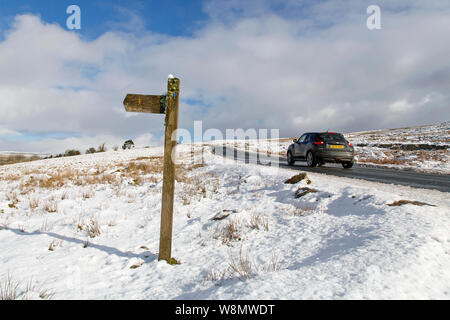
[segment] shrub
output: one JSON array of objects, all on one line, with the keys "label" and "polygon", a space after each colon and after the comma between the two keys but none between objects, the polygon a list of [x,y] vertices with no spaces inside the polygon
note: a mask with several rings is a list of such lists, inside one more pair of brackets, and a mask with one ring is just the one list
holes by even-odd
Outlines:
[{"label": "shrub", "polygon": [[102,144],[98,146],[100,147],[97,148],[97,152],[105,152],[107,149],[105,145],[107,144],[105,143]]},{"label": "shrub", "polygon": [[81,153],[80,151],[72,149],[68,150],[67,150],[64,155],[65,156],[73,156],[80,155]]},{"label": "shrub", "polygon": [[132,140],[128,140],[126,141],[125,141],[122,147],[123,150],[134,148],[134,142]]},{"label": "shrub", "polygon": [[86,154],[92,154],[97,152],[95,148],[91,147],[90,148],[86,150]]}]

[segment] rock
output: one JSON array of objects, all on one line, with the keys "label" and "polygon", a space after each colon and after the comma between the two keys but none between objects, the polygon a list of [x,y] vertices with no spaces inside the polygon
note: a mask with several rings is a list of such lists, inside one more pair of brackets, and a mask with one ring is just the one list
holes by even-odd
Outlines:
[{"label": "rock", "polygon": [[284,182],[286,184],[295,184],[305,179],[306,179],[307,184],[310,184],[311,182],[306,173],[304,172],[302,172],[292,177]]},{"label": "rock", "polygon": [[305,195],[309,193],[317,193],[318,191],[318,190],[307,187],[302,187],[298,189],[297,190],[295,193],[295,198],[299,198],[304,196]]}]

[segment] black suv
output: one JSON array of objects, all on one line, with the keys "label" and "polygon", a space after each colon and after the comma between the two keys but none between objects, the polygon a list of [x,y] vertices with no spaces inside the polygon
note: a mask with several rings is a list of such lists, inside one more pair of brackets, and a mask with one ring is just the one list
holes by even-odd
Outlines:
[{"label": "black suv", "polygon": [[342,134],[331,132],[324,132],[322,133],[305,133],[298,139],[293,140],[294,143],[289,146],[287,153],[287,161],[289,165],[293,165],[296,160],[306,160],[308,167],[314,167],[317,165],[322,165],[329,162],[337,163],[341,163],[344,168],[352,168],[354,161],[354,149],[352,144],[346,140]]}]

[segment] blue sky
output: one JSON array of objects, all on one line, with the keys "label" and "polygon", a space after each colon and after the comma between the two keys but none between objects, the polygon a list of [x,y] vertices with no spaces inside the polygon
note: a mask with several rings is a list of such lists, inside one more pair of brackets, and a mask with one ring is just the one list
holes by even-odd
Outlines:
[{"label": "blue sky", "polygon": [[[0,0],[0,137],[0,150],[60,153],[73,148],[83,150],[106,142],[110,148],[130,138],[142,145],[160,144],[163,133],[163,117],[156,115],[126,114],[122,102],[127,93],[164,94],[168,73],[181,78],[180,127],[192,133],[194,121],[202,121],[202,130],[217,129],[225,134],[226,129],[279,129],[282,137],[298,136],[303,131],[330,130],[344,132],[400,127],[441,122],[450,119],[450,45],[447,40],[450,33],[450,2],[435,0],[259,0],[157,1],[70,1],[60,0],[20,1]],[[67,7],[73,3],[81,8],[81,30],[72,31],[66,28]],[[377,3],[381,9],[381,30],[370,31],[366,25],[367,7]]]},{"label": "blue sky", "polygon": [[2,28],[18,14],[37,14],[45,21],[49,23],[57,23],[65,28],[68,15],[65,11],[69,5],[76,4],[81,8],[82,20],[82,28],[78,32],[85,37],[92,39],[97,37],[108,31],[129,31],[137,26],[129,24],[131,15],[135,15],[141,19],[143,29],[132,30],[136,32],[149,31],[157,33],[179,36],[190,36],[208,17],[202,9],[202,1],[191,0],[187,1],[178,0],[170,1],[154,1],[118,0],[114,1],[94,0],[90,1],[82,0],[75,1],[57,0],[22,1],[0,0],[0,15]]}]

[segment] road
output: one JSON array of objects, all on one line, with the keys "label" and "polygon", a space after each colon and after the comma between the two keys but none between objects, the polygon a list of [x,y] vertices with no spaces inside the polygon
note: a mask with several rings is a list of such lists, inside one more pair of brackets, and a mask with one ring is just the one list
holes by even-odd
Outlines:
[{"label": "road", "polygon": [[425,173],[409,170],[401,170],[390,168],[370,167],[363,165],[359,165],[355,164],[352,169],[345,169],[339,164],[329,164],[319,167],[311,168],[306,165],[307,162],[297,161],[294,166],[289,166],[285,157],[269,156],[265,154],[259,154],[251,152],[246,152],[228,147],[220,147],[214,146],[213,151],[215,154],[224,156],[224,157],[247,163],[256,163],[262,165],[278,165],[283,168],[297,169],[310,172],[326,174],[343,177],[360,179],[377,182],[409,186],[417,188],[433,189],[445,192],[450,192],[450,175],[429,173]]}]

